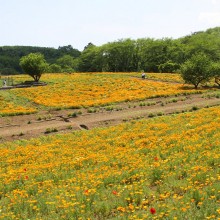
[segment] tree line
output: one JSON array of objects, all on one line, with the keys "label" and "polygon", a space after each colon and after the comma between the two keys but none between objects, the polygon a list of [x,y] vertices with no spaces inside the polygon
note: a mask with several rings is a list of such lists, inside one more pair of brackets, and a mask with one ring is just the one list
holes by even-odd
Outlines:
[{"label": "tree line", "polygon": [[214,62],[220,62],[220,27],[209,29],[204,32],[197,32],[187,36],[177,39],[171,39],[167,38],[161,39],[155,39],[147,38],[134,40],[128,39],[124,39],[108,43],[98,47],[94,45],[91,45],[84,50],[82,52],[76,63],[75,67],[77,71],[84,72],[90,71],[93,72],[97,71],[118,72],[144,71],[149,72],[166,72],[170,73],[178,71],[181,65],[197,53],[204,53]]},{"label": "tree line", "polygon": [[[82,52],[74,48],[70,45],[57,48],[59,49],[51,48],[13,46],[15,47],[0,47],[0,70],[2,74],[23,73],[23,70],[19,64],[21,58],[31,53],[40,53],[45,59],[46,66],[44,66],[44,72],[51,72],[55,73],[64,72],[133,72],[141,71],[150,72],[166,72],[168,73],[181,72],[184,79],[197,87],[199,83],[209,79],[214,76],[218,84],[219,82],[220,44],[220,27],[207,29],[206,31],[196,32],[178,39],[165,38],[161,39],[146,38],[134,40],[130,39],[123,39],[107,43],[101,46],[97,46],[89,42]],[[189,74],[196,74],[201,77],[196,77],[196,80],[188,79]],[[204,70],[205,68],[206,76],[204,76]],[[196,63],[196,66],[192,66]]]}]

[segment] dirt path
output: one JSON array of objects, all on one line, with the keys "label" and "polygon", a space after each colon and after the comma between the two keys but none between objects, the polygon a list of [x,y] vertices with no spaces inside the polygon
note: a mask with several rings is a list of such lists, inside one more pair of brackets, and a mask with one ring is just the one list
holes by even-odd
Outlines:
[{"label": "dirt path", "polygon": [[200,94],[195,95],[191,95],[174,97],[162,98],[148,99],[144,101],[134,102],[122,103],[109,107],[92,109],[97,112],[92,113],[88,113],[88,109],[51,111],[42,111],[36,114],[16,116],[4,117],[0,118],[0,142],[22,139],[27,139],[35,137],[57,133],[65,133],[73,131],[71,130],[88,129],[96,127],[104,127],[118,124],[127,121],[135,119],[152,117],[153,116],[163,115],[192,110],[193,107],[194,110],[208,106],[220,105],[220,99],[214,97],[210,98],[205,98]]}]

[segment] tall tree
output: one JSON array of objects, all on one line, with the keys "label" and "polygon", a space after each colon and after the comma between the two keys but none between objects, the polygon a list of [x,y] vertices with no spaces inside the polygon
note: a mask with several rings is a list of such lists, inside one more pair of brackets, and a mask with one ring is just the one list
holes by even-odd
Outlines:
[{"label": "tall tree", "polygon": [[106,71],[121,72],[131,71],[135,71],[137,69],[138,65],[137,58],[136,43],[134,40],[128,39],[123,39],[118,41],[110,43],[109,43],[103,46],[103,57],[104,61],[103,62],[105,66]]},{"label": "tall tree", "polygon": [[90,45],[90,46],[83,50],[80,57],[77,60],[78,68],[76,69],[80,72],[100,72],[102,71],[103,61],[102,51],[102,47],[98,47],[94,45]]},{"label": "tall tree", "polygon": [[75,70],[75,60],[72,56],[68,55],[65,55],[63,56],[56,61],[57,64],[61,67],[63,72],[74,72]]},{"label": "tall tree", "polygon": [[75,58],[79,57],[81,53],[79,50],[75,49],[70,45],[66,45],[68,46],[59,46],[58,48],[58,52],[60,57],[65,55],[69,55]]}]

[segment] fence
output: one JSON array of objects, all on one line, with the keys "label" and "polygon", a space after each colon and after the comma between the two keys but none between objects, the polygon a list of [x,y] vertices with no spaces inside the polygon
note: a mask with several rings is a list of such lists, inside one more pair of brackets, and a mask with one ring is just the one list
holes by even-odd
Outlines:
[{"label": "fence", "polygon": [[13,78],[8,76],[9,77],[3,76],[0,75],[0,87],[2,87],[13,86],[14,84]]}]

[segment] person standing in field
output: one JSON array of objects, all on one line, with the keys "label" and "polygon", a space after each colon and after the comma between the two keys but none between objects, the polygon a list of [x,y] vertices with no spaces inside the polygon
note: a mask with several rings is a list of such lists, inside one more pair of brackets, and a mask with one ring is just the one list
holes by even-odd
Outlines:
[{"label": "person standing in field", "polygon": [[3,82],[3,86],[6,87],[7,85],[7,83],[5,79]]},{"label": "person standing in field", "polygon": [[142,76],[142,79],[145,79],[146,78],[146,74],[143,72],[141,76]]}]

